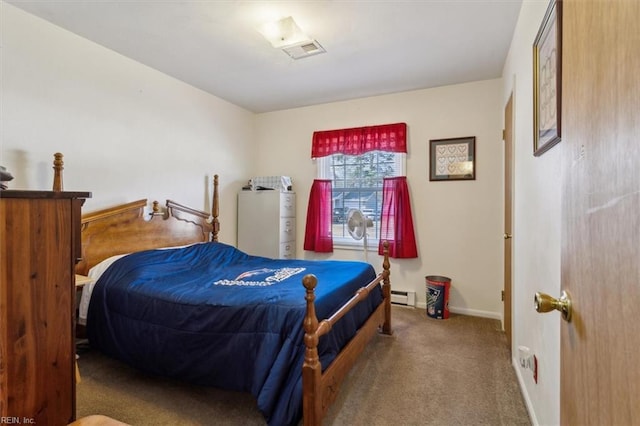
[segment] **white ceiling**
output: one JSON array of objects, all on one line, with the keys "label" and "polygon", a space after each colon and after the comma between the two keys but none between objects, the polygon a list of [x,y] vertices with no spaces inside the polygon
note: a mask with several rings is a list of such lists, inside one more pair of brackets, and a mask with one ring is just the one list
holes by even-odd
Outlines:
[{"label": "white ceiling", "polygon": [[[350,1],[328,0],[319,1],[123,0],[7,0],[13,5],[117,52],[251,111],[264,112],[350,99],[500,77],[518,16],[522,0],[386,0]],[[265,22],[292,15],[304,32],[316,40],[326,49],[326,53],[296,60],[270,45],[256,29]]]}]

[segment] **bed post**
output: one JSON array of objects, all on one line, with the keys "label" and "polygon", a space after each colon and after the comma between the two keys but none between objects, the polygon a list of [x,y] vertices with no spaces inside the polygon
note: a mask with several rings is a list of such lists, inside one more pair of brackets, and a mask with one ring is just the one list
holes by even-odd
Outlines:
[{"label": "bed post", "polygon": [[382,288],[385,306],[384,310],[385,312],[383,325],[381,330],[383,334],[392,335],[391,322],[391,296],[390,273],[389,248],[389,243],[385,240],[383,243],[383,254],[384,256],[382,268],[383,266],[383,281]]},{"label": "bed post", "polygon": [[213,178],[213,195],[211,212],[212,218],[212,223],[211,240],[217,243],[218,239],[219,228],[220,226],[218,216],[219,218],[219,209],[218,176],[216,173]]},{"label": "bed post", "polygon": [[302,371],[303,389],[303,421],[305,426],[321,426],[322,411],[320,390],[321,376],[322,372],[317,349],[319,338],[317,333],[318,325],[318,320],[316,315],[314,302],[315,298],[314,290],[317,284],[317,279],[313,274],[308,274],[303,279],[303,284],[306,289],[306,293],[305,298],[307,305],[304,321],[304,327],[305,333],[304,338],[305,348],[305,354]]},{"label": "bed post", "polygon": [[54,156],[53,168],[54,170],[53,191],[58,192],[62,192],[63,188],[62,172],[64,163],[63,160],[63,154],[59,153],[55,153]]}]

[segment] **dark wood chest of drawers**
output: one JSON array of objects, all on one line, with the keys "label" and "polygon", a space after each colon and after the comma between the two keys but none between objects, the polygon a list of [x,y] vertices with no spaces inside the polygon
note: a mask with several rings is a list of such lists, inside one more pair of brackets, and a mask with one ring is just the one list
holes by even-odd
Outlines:
[{"label": "dark wood chest of drawers", "polygon": [[0,417],[20,420],[21,424],[29,423],[41,425],[65,425],[75,419],[75,352],[74,335],[75,313],[75,265],[81,255],[80,236],[81,206],[92,194],[84,192],[15,191],[1,191],[0,196]]}]

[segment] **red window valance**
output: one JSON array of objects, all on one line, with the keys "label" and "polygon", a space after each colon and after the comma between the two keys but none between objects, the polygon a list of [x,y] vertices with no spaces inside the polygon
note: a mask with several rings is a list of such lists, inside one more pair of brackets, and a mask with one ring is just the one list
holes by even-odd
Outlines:
[{"label": "red window valance", "polygon": [[311,158],[317,158],[339,153],[350,155],[360,155],[367,152],[376,150],[390,152],[407,153],[406,134],[406,123],[391,124],[325,131],[317,131],[313,134]]}]

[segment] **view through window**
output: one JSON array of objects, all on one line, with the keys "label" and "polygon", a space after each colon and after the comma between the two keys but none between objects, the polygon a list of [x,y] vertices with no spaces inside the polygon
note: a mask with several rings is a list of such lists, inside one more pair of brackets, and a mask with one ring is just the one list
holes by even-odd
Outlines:
[{"label": "view through window", "polygon": [[334,242],[341,245],[352,245],[361,244],[350,236],[347,226],[347,218],[350,209],[358,209],[372,220],[373,226],[368,228],[367,237],[370,247],[377,245],[380,232],[379,228],[381,214],[383,178],[404,175],[405,154],[379,151],[371,151],[360,155],[353,155],[336,154],[319,158],[319,172],[321,179],[332,179],[332,231]]}]

